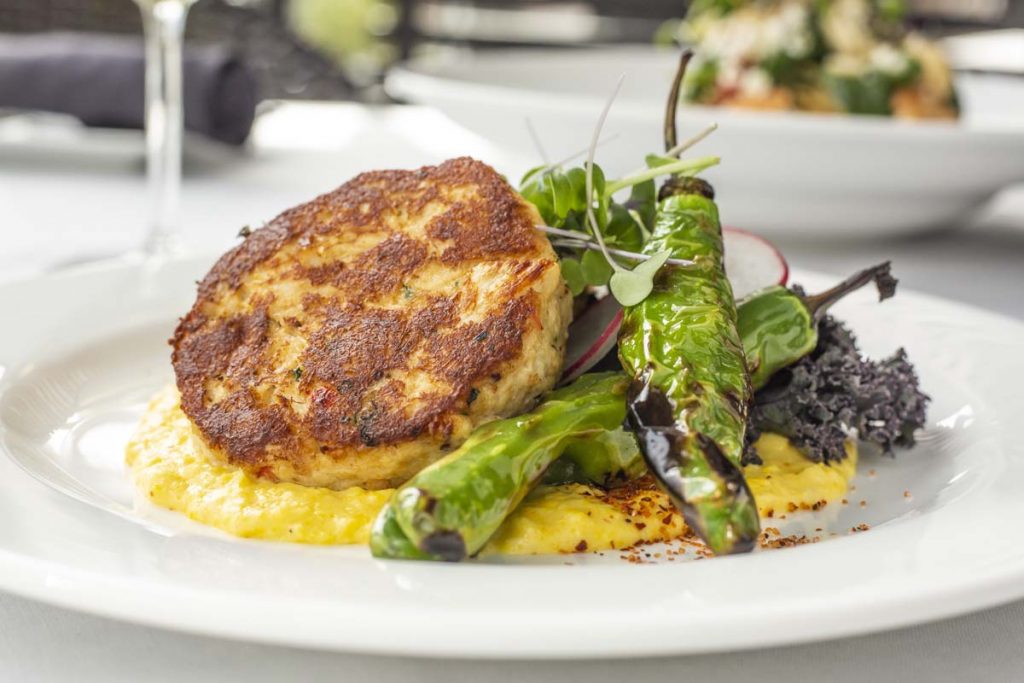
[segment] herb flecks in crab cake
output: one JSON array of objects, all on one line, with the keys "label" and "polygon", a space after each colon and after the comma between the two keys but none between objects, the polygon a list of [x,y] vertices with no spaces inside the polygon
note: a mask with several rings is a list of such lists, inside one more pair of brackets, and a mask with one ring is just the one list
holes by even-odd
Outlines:
[{"label": "herb flecks in crab cake", "polygon": [[556,382],[563,359],[571,301],[549,241],[534,229],[540,217],[491,167],[471,159],[461,158],[418,170],[365,172],[334,191],[283,213],[221,258],[200,284],[197,301],[175,331],[173,361],[183,409],[195,427],[197,440],[213,456],[263,478],[318,486],[384,488],[401,482],[463,441],[477,424],[525,410]]}]

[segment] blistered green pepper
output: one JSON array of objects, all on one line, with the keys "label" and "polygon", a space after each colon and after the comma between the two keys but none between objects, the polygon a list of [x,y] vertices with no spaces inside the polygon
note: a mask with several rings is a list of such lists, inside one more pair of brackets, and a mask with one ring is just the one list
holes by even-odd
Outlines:
[{"label": "blistered green pepper", "polygon": [[841,298],[871,282],[875,282],[881,300],[891,297],[895,291],[896,280],[890,275],[890,263],[886,262],[857,273],[829,290],[813,296],[804,296],[800,293],[781,286],[773,286],[752,295],[738,305],[738,329],[743,345],[753,387],[758,390],[777,372],[803,358],[817,346],[819,322],[830,307]]},{"label": "blistered green pepper", "polygon": [[[737,324],[737,312],[729,280],[725,275],[723,238],[712,186],[704,181],[684,174],[670,177],[661,188],[651,234],[643,250],[650,255],[667,252],[671,258],[694,262],[688,266],[665,265],[659,272],[650,295],[640,303],[626,308],[618,342],[620,361],[633,380],[627,394],[627,414],[648,468],[690,525],[715,554],[746,552],[753,548],[761,528],[756,507],[741,470],[748,407],[752,389]],[[666,154],[676,147],[676,111],[679,89],[691,54],[682,55],[666,107],[664,133]]]},{"label": "blistered green pepper", "polygon": [[[886,262],[858,272],[825,292],[810,296],[779,286],[772,286],[754,293],[737,305],[737,326],[742,342],[753,389],[757,391],[766,385],[773,374],[805,357],[817,346],[820,320],[831,305],[847,294],[873,281],[878,289],[881,301],[894,295],[897,280],[891,276],[890,263]],[[552,485],[570,482],[593,484],[605,487],[637,478],[647,471],[633,435],[620,428],[615,431],[573,442],[544,475],[543,483]]]},{"label": "blistered green pepper", "polygon": [[650,471],[671,497],[689,524],[717,555],[751,550],[760,531],[757,510],[740,468],[748,405],[752,392],[736,321],[737,314],[729,282],[724,273],[722,234],[714,201],[700,194],[676,194],[660,201],[650,241],[645,247],[649,254],[668,249],[673,257],[695,261],[695,265],[686,267],[664,266],[651,293],[641,304],[626,309],[619,339],[619,356],[627,372],[634,379],[627,396],[627,413]]},{"label": "blistered green pepper", "polygon": [[[548,469],[570,446],[588,437],[608,438],[625,420],[624,394],[629,380],[620,373],[586,374],[567,387],[552,392],[536,410],[516,417],[492,422],[477,429],[460,448],[420,472],[396,492],[374,526],[370,549],[376,557],[459,560],[476,554]],[[610,447],[615,443],[607,439],[604,443]]]},{"label": "blistered green pepper", "polygon": [[374,557],[393,559],[420,560],[438,560],[442,558],[425,553],[409,540],[397,522],[394,511],[390,505],[385,505],[375,520],[371,532],[369,543],[371,552]]},{"label": "blistered green pepper", "polygon": [[[889,272],[889,263],[862,271],[822,294],[808,297],[781,287],[771,287],[752,295],[737,307],[737,327],[741,336],[754,390],[762,387],[774,372],[797,361],[811,351],[817,343],[817,321],[826,309],[843,295],[874,280],[883,299],[892,295],[895,282]],[[542,484],[574,482],[593,484],[606,487],[641,476],[648,469],[638,449],[635,436],[620,427],[567,440],[558,459],[543,473]],[[425,552],[412,542],[399,525],[392,507],[387,505],[376,521],[370,539],[371,552],[378,557],[429,560],[443,559]],[[574,389],[596,397],[602,387],[611,385],[625,415],[624,396],[621,390],[629,380],[621,374],[617,383],[612,374],[584,376],[573,385]],[[525,492],[534,486],[532,480],[522,479],[519,487]],[[605,409],[604,398],[593,404],[601,410]],[[452,491],[461,496],[466,492],[456,486]],[[501,431],[493,433],[493,438],[503,439]]]},{"label": "blistered green pepper", "polygon": [[548,485],[557,485],[571,482],[596,485],[607,489],[640,477],[647,471],[634,435],[621,427],[612,431],[573,440],[567,444],[562,454],[545,473],[541,483]]}]

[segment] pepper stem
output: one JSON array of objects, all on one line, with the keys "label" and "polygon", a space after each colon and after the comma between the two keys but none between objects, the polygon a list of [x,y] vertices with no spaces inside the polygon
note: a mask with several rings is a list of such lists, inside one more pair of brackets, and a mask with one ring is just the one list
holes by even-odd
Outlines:
[{"label": "pepper stem", "polygon": [[879,294],[879,300],[883,301],[894,296],[898,280],[891,275],[891,262],[887,261],[875,266],[862,270],[835,286],[825,291],[815,295],[805,297],[804,301],[815,322],[819,322],[831,306],[851,292],[861,288],[869,283],[874,282]]},{"label": "pepper stem", "polygon": [[677,146],[677,135],[676,116],[682,81],[689,63],[693,56],[693,51],[688,49],[683,51],[679,64],[671,86],[666,107],[663,131],[665,150],[667,153]]}]

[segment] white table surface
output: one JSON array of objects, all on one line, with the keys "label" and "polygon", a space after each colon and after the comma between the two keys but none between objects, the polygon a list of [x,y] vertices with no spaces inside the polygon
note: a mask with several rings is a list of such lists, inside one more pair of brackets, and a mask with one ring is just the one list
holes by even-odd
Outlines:
[{"label": "white table surface", "polygon": [[[0,681],[204,681],[351,680],[498,681],[548,680],[593,682],[676,678],[711,683],[736,680],[781,681],[869,681],[1024,680],[1024,601],[969,616],[895,632],[798,647],[711,656],[619,662],[453,662],[316,653],[183,635],[92,617],[0,594]],[[248,149],[226,150],[191,140],[187,151],[182,213],[186,245],[195,250],[219,250],[233,243],[239,228],[269,219],[282,209],[332,188],[363,169],[421,165],[464,153],[483,159],[515,178],[532,163],[529,154],[507,154],[429,110],[414,107],[371,109],[355,105],[282,105],[261,116]],[[27,275],[87,257],[120,252],[141,241],[146,207],[139,134],[82,130],[59,122],[20,117],[0,121],[0,280]],[[903,286],[967,302],[1024,319],[1024,187],[1005,192],[971,223],[912,238],[845,244],[778,241],[794,266],[843,274],[879,260],[892,259]],[[723,216],[728,223],[728,196],[722,196]]]}]

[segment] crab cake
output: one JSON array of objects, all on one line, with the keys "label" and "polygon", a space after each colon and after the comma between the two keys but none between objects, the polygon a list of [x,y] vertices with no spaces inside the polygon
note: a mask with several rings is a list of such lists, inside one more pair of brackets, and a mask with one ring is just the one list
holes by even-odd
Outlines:
[{"label": "crab cake", "polygon": [[184,410],[194,426],[195,440],[210,457],[234,464],[259,477],[314,486],[383,488],[396,485],[462,442],[477,424],[523,411],[555,383],[562,364],[572,301],[547,238],[534,229],[540,216],[491,167],[466,157],[413,171],[381,171],[362,174],[332,192],[283,213],[222,257],[200,283],[195,305],[180,322],[172,339],[173,363]]}]

